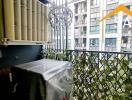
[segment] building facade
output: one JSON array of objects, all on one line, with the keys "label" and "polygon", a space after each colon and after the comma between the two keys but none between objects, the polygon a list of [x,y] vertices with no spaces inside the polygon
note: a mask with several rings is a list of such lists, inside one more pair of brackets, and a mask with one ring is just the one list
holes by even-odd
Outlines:
[{"label": "building facade", "polygon": [[132,0],[89,0],[73,0],[75,1],[71,4],[74,17],[73,15],[73,19],[71,27],[71,49],[77,49],[95,51],[111,51],[122,52],[120,51],[128,52],[132,51],[132,16],[130,16],[124,13],[125,12],[120,12],[101,22],[99,22],[104,16],[112,10],[116,8],[118,5],[123,4],[129,9],[132,11]]}]

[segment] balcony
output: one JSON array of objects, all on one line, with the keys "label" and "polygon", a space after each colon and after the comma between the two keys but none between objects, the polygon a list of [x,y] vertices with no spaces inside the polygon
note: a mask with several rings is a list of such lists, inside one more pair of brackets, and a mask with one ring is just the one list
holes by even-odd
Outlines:
[{"label": "balcony", "polygon": [[132,52],[132,44],[130,43],[122,43],[122,46],[121,44],[122,51],[128,52]]},{"label": "balcony", "polygon": [[77,4],[75,3],[85,2],[87,0],[73,0],[74,3]]},{"label": "balcony", "polygon": [[74,34],[75,38],[86,38],[86,33],[88,32],[84,31],[75,31],[75,36]]},{"label": "balcony", "polygon": [[[54,9],[52,9],[52,16],[55,20],[54,19],[51,25],[52,25],[52,33],[53,41],[56,41],[57,44],[57,49],[54,49],[54,46],[50,45],[48,46],[44,46],[47,48],[43,48],[43,51],[41,52],[42,58],[49,59],[55,59],[61,61],[68,61],[72,63],[72,72],[73,80],[70,84],[72,85],[71,91],[71,96],[72,96],[74,100],[132,100],[132,53],[111,52],[95,51],[77,50],[61,50],[61,44],[66,45],[68,44],[67,37],[67,26],[68,24],[64,22],[60,21],[62,17],[54,16],[58,14],[54,13]],[[86,49],[86,37],[85,39],[77,40],[78,42],[75,43],[75,49]],[[116,46],[110,46],[106,45],[106,50],[114,50],[115,52]],[[20,87],[19,86],[23,88],[25,93],[25,89],[18,83],[19,84],[15,84],[15,88],[12,89],[14,90]],[[19,56],[13,55],[13,62],[15,59],[15,61],[19,59]],[[42,83],[43,82],[39,81],[38,81],[33,83],[37,85]],[[68,95],[65,91],[61,89],[61,90],[65,92],[65,94],[63,94],[67,96],[67,99],[63,100],[68,100]],[[91,45],[91,50],[96,49],[99,47],[92,47]],[[36,91],[30,86],[31,89],[35,91],[35,94],[40,94]],[[6,56],[5,51],[3,57],[5,61]],[[40,85],[38,89],[43,90]],[[17,94],[12,91],[13,95],[13,96]],[[85,34],[86,32],[84,31],[80,34]],[[42,94],[41,94],[39,95],[44,96],[43,92]],[[10,55],[6,57],[10,58]],[[60,80],[64,82],[65,82],[65,80]],[[29,92],[25,95],[30,94]],[[63,49],[65,46],[62,46]],[[59,51],[58,47],[60,47]],[[67,77],[66,81],[68,81]],[[66,19],[65,17],[63,20]],[[59,97],[56,93],[55,96],[57,95]],[[34,55],[34,53],[31,54]],[[25,84],[24,81],[23,84]],[[31,50],[32,52],[32,47]]]},{"label": "balcony", "polygon": [[75,23],[75,27],[86,27],[87,25],[88,24],[84,21],[79,21]]},{"label": "balcony", "polygon": [[105,51],[114,51],[112,52],[117,51],[116,48],[116,46],[115,46],[109,45],[111,46],[105,46]]},{"label": "balcony", "polygon": [[122,30],[123,36],[127,36],[132,37],[132,29],[131,28],[129,29],[124,29]]},{"label": "balcony", "polygon": [[75,14],[82,14],[87,12],[87,2],[85,1],[80,1],[82,2],[74,3],[75,5],[75,11],[74,9]]},{"label": "balcony", "polygon": [[89,49],[91,51],[99,51],[99,46],[90,46]]},{"label": "balcony", "polygon": [[86,44],[82,43],[75,43],[75,49],[80,50],[86,50]]},{"label": "balcony", "polygon": [[72,70],[73,78],[72,95],[75,100],[120,100],[131,100],[132,98],[132,86],[131,88],[132,80],[132,53],[111,52],[109,52],[91,51],[75,50],[57,51],[59,52],[58,54],[56,50],[48,49],[50,50],[44,50],[43,55],[44,58],[47,58],[61,60],[67,60],[71,62],[72,62],[73,69]]},{"label": "balcony", "polygon": [[75,26],[87,26],[87,22],[86,18],[81,17],[80,19],[76,20],[75,21]]},{"label": "balcony", "polygon": [[119,0],[108,0],[107,3],[108,4],[113,4],[119,2]]}]

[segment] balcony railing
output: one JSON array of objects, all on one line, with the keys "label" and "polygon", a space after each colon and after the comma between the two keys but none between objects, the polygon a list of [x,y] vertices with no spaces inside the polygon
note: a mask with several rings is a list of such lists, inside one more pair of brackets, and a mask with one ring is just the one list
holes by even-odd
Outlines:
[{"label": "balcony railing", "polygon": [[105,51],[116,51],[116,49],[117,51],[116,46],[105,46]]},{"label": "balcony railing", "polygon": [[75,26],[78,25],[86,25],[87,24],[86,20],[80,20],[75,22]]},{"label": "balcony railing", "polygon": [[88,32],[84,31],[78,31],[80,32],[75,32],[75,37],[82,38],[80,37],[86,38],[86,33]]},{"label": "balcony railing", "polygon": [[67,60],[72,62],[73,82],[72,93],[75,100],[132,100],[132,53],[109,52],[89,51],[69,50],[65,51],[48,49],[43,51],[43,57],[46,58],[61,60]]},{"label": "balcony railing", "polygon": [[99,46],[91,46],[90,45],[89,50],[94,51],[98,51],[99,50]]},{"label": "balcony railing", "polygon": [[122,43],[121,47],[122,51],[131,52],[132,52],[132,44],[130,43]]}]

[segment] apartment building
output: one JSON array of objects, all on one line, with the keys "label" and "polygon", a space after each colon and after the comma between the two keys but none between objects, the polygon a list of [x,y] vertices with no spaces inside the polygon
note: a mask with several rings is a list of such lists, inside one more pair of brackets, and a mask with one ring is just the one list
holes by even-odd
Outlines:
[{"label": "apartment building", "polygon": [[71,38],[71,49],[86,49],[87,32],[87,0],[76,0],[72,3],[74,4],[70,7],[73,7],[71,8],[73,12],[73,23],[71,25],[72,29],[71,30],[71,35],[72,33]]},{"label": "apartment building", "polygon": [[129,16],[123,12],[120,12],[101,22],[98,21],[101,19],[108,13],[112,10],[116,8],[118,5],[123,4],[128,8],[131,10],[132,8],[132,3],[131,5],[132,0],[74,0],[73,4],[72,2],[73,15],[74,15],[71,28],[72,32],[72,40],[71,40],[74,44],[73,46],[72,44],[72,49],[90,50],[95,51],[116,51],[118,52],[123,51],[128,52],[132,51],[132,16]]}]

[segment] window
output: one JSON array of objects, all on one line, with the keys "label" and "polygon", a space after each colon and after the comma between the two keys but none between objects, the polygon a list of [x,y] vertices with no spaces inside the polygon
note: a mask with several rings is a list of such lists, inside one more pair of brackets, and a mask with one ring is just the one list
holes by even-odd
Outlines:
[{"label": "window", "polygon": [[71,39],[68,39],[68,48],[71,49]]},{"label": "window", "polygon": [[90,10],[91,13],[96,13],[100,12],[100,8],[98,7],[94,7],[96,8],[91,8],[91,12]]},{"label": "window", "polygon": [[117,2],[119,0],[106,0],[106,2]]},{"label": "window", "polygon": [[99,23],[98,23],[100,19],[99,7],[95,7],[97,8],[91,8],[90,21],[90,32],[94,33],[98,33],[99,31]]},{"label": "window", "polygon": [[99,39],[97,38],[91,38],[90,41],[89,45],[92,46],[99,46]]},{"label": "window", "polygon": [[115,7],[119,4],[117,3],[113,3],[111,4],[107,4],[106,9],[107,10],[111,10],[115,8],[117,8]]},{"label": "window", "polygon": [[82,12],[86,12],[87,10],[87,2],[83,2],[82,7]]},{"label": "window", "polygon": [[117,14],[113,16],[112,16],[106,20],[106,24],[111,24],[118,23],[118,15]]},{"label": "window", "polygon": [[99,25],[98,21],[91,21],[90,24],[90,26],[99,26]]},{"label": "window", "polygon": [[91,18],[96,18],[100,17],[100,13],[92,13],[91,16]]},{"label": "window", "polygon": [[124,36],[123,38],[122,36],[122,43],[128,43],[128,36]]},{"label": "window", "polygon": [[76,4],[75,7],[75,13],[78,13],[78,4]]},{"label": "window", "polygon": [[105,46],[109,47],[110,46],[114,46],[115,48],[116,44],[116,38],[106,38],[105,41]]},{"label": "window", "polygon": [[86,47],[86,38],[75,38],[75,47]]},{"label": "window", "polygon": [[83,38],[83,43],[86,48],[86,38]]},{"label": "window", "polygon": [[91,6],[98,5],[100,1],[101,0],[91,0],[90,3]]},{"label": "window", "polygon": [[90,32],[95,32],[95,33],[99,32],[99,26],[90,26]]},{"label": "window", "polygon": [[77,37],[76,39],[75,37],[75,43],[78,43],[79,42]]},{"label": "window", "polygon": [[117,31],[117,24],[106,24],[106,33],[116,33]]},{"label": "window", "polygon": [[89,4],[94,5],[94,0],[91,0],[91,3]]},{"label": "window", "polygon": [[87,27],[83,27],[83,31],[87,32],[85,31],[87,31]]},{"label": "window", "polygon": [[74,10],[76,14],[81,13],[83,13],[87,11],[87,2],[85,1],[80,3],[75,4],[75,10]]},{"label": "window", "polygon": [[87,15],[83,15],[82,23],[85,24],[87,23]]}]

